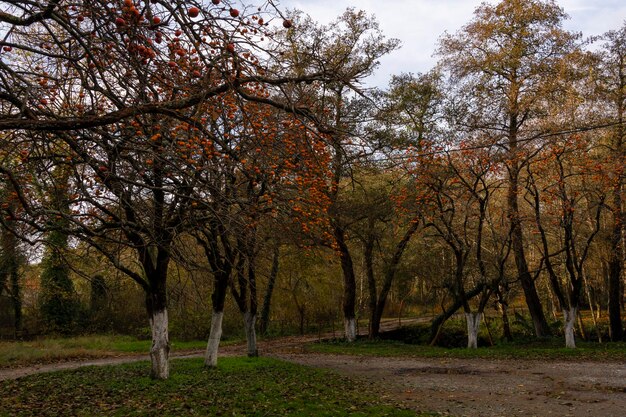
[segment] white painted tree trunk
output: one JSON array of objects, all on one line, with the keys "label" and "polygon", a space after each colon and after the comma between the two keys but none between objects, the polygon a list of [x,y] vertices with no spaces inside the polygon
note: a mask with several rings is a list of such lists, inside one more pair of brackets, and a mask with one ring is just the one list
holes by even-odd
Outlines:
[{"label": "white painted tree trunk", "polygon": [[151,363],[152,367],[151,372],[151,377],[155,379],[167,379],[169,376],[169,355],[170,347],[168,333],[168,317],[167,308],[159,311],[153,312],[150,318],[150,324],[152,332],[152,345],[150,351]]},{"label": "white painted tree trunk", "polygon": [[211,328],[204,360],[204,364],[209,367],[217,367],[218,352],[219,344],[221,339],[222,331],[223,311],[218,312],[213,310],[211,320]]},{"label": "white painted tree trunk", "polygon": [[575,322],[577,315],[577,307],[572,307],[568,310],[563,310],[564,320],[564,329],[566,345],[567,348],[576,348],[574,330]]},{"label": "white painted tree trunk", "polygon": [[355,318],[351,318],[349,319],[344,319],[345,335],[346,340],[349,342],[354,342],[356,339],[356,320]]},{"label": "white painted tree trunk", "polygon": [[247,343],[247,355],[250,357],[254,357],[258,356],[258,351],[257,346],[255,326],[256,320],[256,315],[251,314],[249,311],[244,314],[244,324]]},{"label": "white painted tree trunk", "polygon": [[479,331],[482,313],[465,313],[467,327],[468,339],[468,343],[467,347],[471,349],[476,349],[478,340],[478,331]]}]

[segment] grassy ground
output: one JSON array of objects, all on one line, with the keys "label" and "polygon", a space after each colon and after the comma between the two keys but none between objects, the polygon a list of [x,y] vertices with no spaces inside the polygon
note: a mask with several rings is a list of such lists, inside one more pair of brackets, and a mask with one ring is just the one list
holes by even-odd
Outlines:
[{"label": "grassy ground", "polygon": [[96,367],[31,376],[12,381],[0,382],[0,416],[56,416],[61,415],[102,416],[287,416],[415,416],[414,412],[400,408],[376,388],[363,382],[357,381],[326,371],[314,369],[267,358],[222,358],[217,369],[204,369],[201,359],[172,360],[171,379],[164,381],[153,381],[147,377],[149,364],[144,362],[116,366]]},{"label": "grassy ground", "polygon": [[[24,342],[0,342],[0,367],[20,366],[64,360],[68,360],[103,357],[137,353],[148,354],[151,344],[151,340],[138,340],[132,337],[126,336],[100,335],[96,336],[86,336],[66,338],[43,339]],[[171,343],[173,351],[203,349],[206,345],[206,341],[198,341],[184,342],[174,341]]]},{"label": "grassy ground", "polygon": [[352,343],[347,343],[341,340],[337,340],[308,344],[305,349],[310,352],[336,354],[382,356],[433,357],[474,358],[509,359],[540,359],[616,361],[626,361],[626,343],[597,343],[577,341],[577,349],[567,349],[563,347],[564,341],[557,338],[544,340],[497,344],[491,347],[481,347],[477,349],[433,347],[423,345],[407,344],[399,341],[389,340],[381,340],[371,341],[362,339]]}]

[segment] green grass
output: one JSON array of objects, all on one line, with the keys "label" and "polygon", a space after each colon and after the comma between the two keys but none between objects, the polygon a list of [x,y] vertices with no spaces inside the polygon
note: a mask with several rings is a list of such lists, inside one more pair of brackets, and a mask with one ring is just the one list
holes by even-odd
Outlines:
[{"label": "green grass", "polygon": [[514,359],[569,360],[626,361],[626,343],[606,343],[602,344],[589,342],[577,341],[577,349],[568,349],[563,347],[564,341],[558,338],[527,342],[509,343],[503,343],[490,347],[481,347],[477,349],[432,347],[423,345],[407,344],[399,341],[389,340],[359,340],[353,343],[336,340],[310,344],[306,346],[306,351],[320,353],[355,355],[378,356],[465,358]]},{"label": "green grass", "polygon": [[116,366],[91,367],[75,370],[36,375],[13,381],[0,382],[0,416],[48,416],[69,415],[92,416],[326,416],[415,416],[414,412],[400,408],[378,388],[364,382],[347,378],[328,371],[318,370],[269,358],[222,358],[217,369],[204,369],[201,359],[172,360],[171,377],[165,381],[153,381],[147,376],[149,367],[147,361]]},{"label": "green grass", "polygon": [[[99,335],[97,336],[86,336],[66,338],[40,339],[32,341],[18,342],[0,342],[0,367],[18,366],[74,359],[103,357],[139,353],[148,353],[151,345],[151,340],[141,340],[128,336]],[[206,345],[206,341],[196,341],[186,342],[172,341],[172,351],[203,349]]]}]

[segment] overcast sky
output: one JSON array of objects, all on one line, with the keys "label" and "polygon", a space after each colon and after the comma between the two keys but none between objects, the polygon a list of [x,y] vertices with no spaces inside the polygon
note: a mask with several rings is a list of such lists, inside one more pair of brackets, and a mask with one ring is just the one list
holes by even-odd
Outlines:
[{"label": "overcast sky", "polygon": [[[401,49],[384,58],[380,67],[370,83],[382,87],[386,85],[390,75],[405,72],[426,72],[436,63],[433,54],[439,37],[445,30],[453,34],[472,18],[474,9],[480,4],[482,0],[280,0],[280,9],[299,9],[310,15],[313,19],[323,23],[327,23],[343,12],[346,8],[351,6],[375,15],[380,23],[383,33],[388,37],[401,39],[402,43]],[[571,18],[565,22],[566,29],[583,33],[583,37],[601,34],[609,30],[620,28],[626,19],[626,0],[557,0],[558,5],[562,6]],[[488,3],[498,3],[494,0]]]}]

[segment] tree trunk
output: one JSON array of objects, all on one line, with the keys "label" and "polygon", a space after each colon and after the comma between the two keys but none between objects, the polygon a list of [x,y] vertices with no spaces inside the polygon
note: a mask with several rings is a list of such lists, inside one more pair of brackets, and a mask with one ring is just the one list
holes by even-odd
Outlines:
[{"label": "tree trunk", "polygon": [[299,315],[299,332],[300,336],[305,334],[305,329],[306,311],[304,307],[300,309],[298,309]]},{"label": "tree trunk", "polygon": [[168,315],[167,310],[164,306],[162,309],[154,310],[150,313],[150,325],[152,332],[152,345],[150,351],[151,363],[152,367],[151,372],[152,379],[167,379],[169,376],[169,355],[170,347],[168,333]]},{"label": "tree trunk", "polygon": [[373,261],[374,235],[369,235],[365,243],[363,256],[364,256],[365,269],[368,286],[368,307],[370,315],[369,328],[368,335],[369,339],[373,339],[377,337],[379,333],[380,319],[377,315],[377,287],[374,272]]},{"label": "tree trunk", "polygon": [[503,335],[507,341],[511,342],[512,340],[513,342],[513,337],[511,332],[510,323],[508,315],[508,307],[507,305],[503,303],[499,303],[499,305],[501,312],[503,327]]},{"label": "tree trunk", "polygon": [[476,313],[465,313],[467,327],[468,337],[468,343],[467,347],[470,349],[477,349],[478,335],[482,313]]},{"label": "tree trunk", "polygon": [[624,206],[624,189],[626,177],[623,166],[626,159],[625,127],[624,123],[626,110],[625,105],[626,80],[623,56],[620,56],[618,71],[619,79],[616,91],[615,102],[616,106],[618,123],[611,143],[615,158],[616,168],[614,172],[617,176],[612,192],[612,198],[613,228],[611,236],[611,253],[609,261],[609,303],[608,307],[611,341],[621,341],[624,337],[624,331],[621,318],[621,309],[623,309],[624,297],[623,299],[624,272],[626,257],[626,212]]},{"label": "tree trunk", "polygon": [[566,345],[567,348],[576,348],[575,339],[574,329],[577,315],[577,307],[571,307],[563,310],[564,320],[564,330]]},{"label": "tree trunk", "polygon": [[270,313],[271,301],[276,280],[279,268],[279,247],[277,244],[274,249],[273,260],[267,287],[264,297],[260,318],[259,323],[259,331],[261,335],[266,335],[269,323]]},{"label": "tree trunk", "polygon": [[480,294],[484,288],[484,283],[479,283],[472,289],[465,293],[465,299],[455,298],[453,304],[446,309],[436,317],[435,317],[431,323],[430,336],[430,346],[434,345],[441,329],[446,320],[456,313],[465,303]]},{"label": "tree trunk", "polygon": [[598,343],[602,343],[602,335],[597,322],[598,318],[596,316],[596,312],[594,308],[594,304],[591,295],[591,293],[586,275],[583,275],[585,292],[589,306],[592,320],[598,339]]},{"label": "tree trunk", "polygon": [[221,338],[222,332],[222,324],[224,312],[220,311],[213,310],[211,320],[211,326],[210,333],[205,354],[204,362],[205,366],[210,367],[216,367],[218,358],[218,350]]},{"label": "tree trunk", "polygon": [[22,335],[22,297],[19,274],[16,266],[11,272],[11,295],[14,313],[14,332],[16,339],[20,339]]},{"label": "tree trunk", "polygon": [[[22,296],[19,273],[20,261],[18,242],[17,237],[8,229],[14,227],[15,223],[13,220],[7,220],[7,229],[0,229],[0,296],[5,286],[8,290],[10,283],[10,293],[14,314],[14,332],[16,339],[21,338],[22,328]],[[16,207],[11,207],[12,212]],[[9,204],[14,205],[14,203]]]},{"label": "tree trunk", "polygon": [[[536,288],[533,278],[530,273],[527,261],[525,255],[524,240],[518,201],[519,187],[519,166],[517,161],[513,161],[509,171],[509,181],[507,193],[507,209],[511,224],[511,243],[519,279],[523,289],[527,306],[534,325],[535,333],[537,337],[545,337],[550,335],[551,331],[545,318],[543,310]],[[509,128],[509,138],[510,152],[513,158],[517,158],[517,116],[512,113]]]},{"label": "tree trunk", "polygon": [[214,285],[213,292],[211,296],[212,304],[212,308],[211,327],[205,355],[204,364],[208,367],[213,367],[217,366],[219,344],[221,339],[222,331],[222,325],[224,310],[226,294],[231,271],[230,265],[226,265],[222,270],[214,271]]},{"label": "tree trunk", "polygon": [[511,324],[509,320],[509,307],[505,301],[499,298],[498,302],[498,306],[502,315],[502,332],[505,339],[509,342],[513,342],[513,335],[511,332]]},{"label": "tree trunk", "polygon": [[577,315],[579,330],[582,340],[587,341],[588,339],[585,327],[583,317],[579,310]]},{"label": "tree trunk", "polygon": [[344,318],[345,337],[347,342],[354,342],[356,339],[357,334],[356,327],[356,319],[357,318],[354,317],[350,318]]},{"label": "tree trunk", "polygon": [[246,336],[247,346],[247,353],[248,357],[257,357],[258,355],[255,326],[256,322],[256,314],[251,313],[249,310],[244,313],[244,327]]},{"label": "tree trunk", "polygon": [[621,240],[621,231],[619,226],[614,226],[611,249],[611,258],[609,262],[609,289],[608,310],[610,327],[611,341],[622,341],[624,334],[621,317],[622,281],[622,266],[620,242]]},{"label": "tree trunk", "polygon": [[353,262],[347,245],[345,241],[345,234],[343,229],[338,226],[334,226],[334,235],[338,248],[342,270],[343,280],[343,299],[342,303],[345,328],[345,339],[350,342],[356,340],[356,316],[355,312],[356,292],[356,281],[354,271]]},{"label": "tree trunk", "polygon": [[380,329],[380,322],[383,316],[386,303],[398,266],[410,240],[418,229],[419,225],[418,219],[413,219],[403,237],[396,246],[393,255],[388,264],[379,296],[376,296],[376,288],[373,270],[373,257],[372,253],[374,244],[373,238],[366,246],[366,255],[368,279],[370,290],[370,304],[371,314],[370,333],[369,335],[370,339],[378,337]]},{"label": "tree trunk", "polygon": [[381,318],[378,314],[378,310],[375,306],[373,309],[370,309],[370,318],[368,339],[374,339],[378,337],[380,333],[380,326]]},{"label": "tree trunk", "polygon": [[167,252],[163,250],[158,250],[155,261],[152,261],[152,257],[147,250],[139,254],[150,283],[146,290],[146,306],[149,318],[150,325],[152,332],[152,345],[150,350],[151,364],[151,377],[154,379],[167,379],[169,376],[169,355],[170,349],[168,329],[167,294],[166,288],[167,268],[169,261],[169,257]]}]

